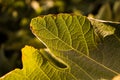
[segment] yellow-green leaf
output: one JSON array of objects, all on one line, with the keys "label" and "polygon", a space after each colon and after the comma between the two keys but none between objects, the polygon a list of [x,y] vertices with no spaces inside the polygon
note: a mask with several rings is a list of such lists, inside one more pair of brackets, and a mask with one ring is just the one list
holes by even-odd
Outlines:
[{"label": "yellow-green leaf", "polygon": [[[40,17],[33,18],[30,24],[33,34],[42,42],[46,45],[47,49],[48,50],[38,50],[31,47],[26,46],[26,47],[22,49],[22,54],[23,68],[21,69],[17,69],[12,71],[1,78],[3,80],[11,80],[9,79],[16,80],[104,80],[111,80],[114,76],[119,75],[120,71],[120,53],[120,34],[119,29],[120,31],[120,25],[116,23],[108,22],[106,23],[98,21],[98,23],[97,24],[97,20],[92,22],[89,18],[89,20],[84,16],[80,15],[66,14],[60,14],[56,15],[48,15]],[[100,38],[98,43],[98,41],[97,41],[102,35],[102,41]],[[95,29],[95,25],[96,27],[98,29]],[[99,26],[102,24],[102,27]],[[98,34],[101,34],[100,37]],[[107,25],[110,24],[111,26]],[[100,29],[100,32],[96,32],[99,31]],[[97,37],[96,36],[97,33]]]},{"label": "yellow-green leaf", "polygon": [[[78,15],[63,14],[59,14],[57,15],[49,15],[32,19],[31,24],[31,29],[33,33],[34,34],[43,42],[52,53],[52,55],[56,56],[64,61],[70,68],[70,69],[69,73],[77,79],[74,80],[80,80],[80,79],[84,80],[88,80],[107,79],[112,79],[113,76],[118,75],[120,71],[118,67],[120,59],[116,58],[119,56],[120,43],[119,40],[115,37],[114,33],[116,33],[115,28],[114,28],[111,26],[106,25],[103,23],[104,24],[103,27],[99,27],[102,23],[102,21],[100,25],[99,24],[96,26],[101,28],[99,28],[97,29],[103,31],[102,32],[98,32],[102,34],[102,36],[103,37],[104,37],[103,41],[99,41],[101,42],[97,44],[95,32],[96,33],[93,25],[92,27],[91,24],[89,20],[84,16]],[[115,63],[113,66],[112,63]],[[97,38],[100,37],[99,35]],[[103,34],[102,33],[104,33],[106,34]],[[114,42],[115,40],[115,44]]]}]

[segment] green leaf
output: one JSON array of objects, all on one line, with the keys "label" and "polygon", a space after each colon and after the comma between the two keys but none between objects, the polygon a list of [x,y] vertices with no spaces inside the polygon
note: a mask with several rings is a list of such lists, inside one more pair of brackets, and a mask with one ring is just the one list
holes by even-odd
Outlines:
[{"label": "green leaf", "polygon": [[[64,64],[59,60],[56,59],[58,58],[55,58],[49,54],[49,53],[44,50],[40,50],[40,51],[30,46],[24,46],[26,47],[22,49],[22,56],[23,68],[21,69],[16,69],[8,73],[2,77],[1,76],[0,80],[59,80],[61,78],[62,80],[66,79],[69,80],[73,78],[70,76],[69,75],[67,66]],[[66,76],[68,77],[63,77]]]},{"label": "green leaf", "polygon": [[[91,26],[90,22],[86,17],[78,15],[63,14],[59,14],[57,15],[49,15],[32,19],[31,24],[31,28],[34,34],[49,48],[53,55],[54,55],[61,59],[67,64],[70,69],[69,73],[74,77],[75,77],[75,80],[80,80],[80,79],[84,80],[88,80],[107,79],[112,79],[112,77],[119,74],[120,72],[119,68],[120,62],[119,64],[120,60],[119,58],[120,56],[119,54],[120,50],[120,40],[115,37],[114,32],[116,33],[115,28],[110,27],[106,25],[100,28],[98,28],[98,30],[102,30],[105,35],[100,35],[104,37],[103,40],[98,43],[97,42],[95,38],[96,38],[94,31],[95,31],[93,27]],[[101,25],[96,25],[98,26],[102,25],[100,24]]]},{"label": "green leaf", "polygon": [[37,78],[38,75],[42,75],[41,79],[46,76],[41,73],[43,71],[39,69],[40,66],[42,62],[41,59],[42,61],[41,55],[39,55],[39,51],[35,49],[32,47],[26,46],[26,47],[22,49],[22,54],[23,68],[21,69],[16,69],[12,71],[4,76],[0,78],[0,80],[33,80],[35,77],[37,80],[38,76]]},{"label": "green leaf", "polygon": [[[23,68],[21,69],[16,69],[12,71],[4,76],[0,78],[2,80],[31,80],[110,80],[115,76],[117,76],[120,72],[120,53],[120,34],[119,29],[120,31],[120,25],[116,23],[108,22],[107,22],[108,26],[103,22],[98,21],[97,26],[96,24],[97,20],[92,22],[92,20],[88,20],[85,16],[79,15],[63,14],[59,14],[57,15],[48,15],[40,17],[33,18],[30,25],[33,33],[36,37],[46,45],[47,49],[48,50],[38,50],[28,46],[22,49],[22,54]],[[99,43],[97,38],[102,38],[101,37],[104,39],[99,39]],[[100,27],[102,23],[104,24],[102,27]],[[105,35],[101,33],[106,33]],[[108,25],[111,25],[110,28]],[[94,27],[96,26],[97,28]]]}]

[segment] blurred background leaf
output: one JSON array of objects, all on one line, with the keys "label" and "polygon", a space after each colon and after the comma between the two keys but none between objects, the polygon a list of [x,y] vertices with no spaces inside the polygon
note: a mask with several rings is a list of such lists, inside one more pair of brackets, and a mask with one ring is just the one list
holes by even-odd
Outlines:
[{"label": "blurred background leaf", "polygon": [[36,48],[45,48],[45,47],[39,40],[35,38],[29,28],[29,25],[32,18],[41,15],[53,14],[62,13],[69,13],[82,14],[86,16],[91,15],[92,17],[105,20],[120,21],[120,0],[0,0],[0,76],[1,76],[13,69],[17,67],[18,68],[22,68],[21,61],[21,48],[22,48],[26,45],[30,45],[35,47]]}]

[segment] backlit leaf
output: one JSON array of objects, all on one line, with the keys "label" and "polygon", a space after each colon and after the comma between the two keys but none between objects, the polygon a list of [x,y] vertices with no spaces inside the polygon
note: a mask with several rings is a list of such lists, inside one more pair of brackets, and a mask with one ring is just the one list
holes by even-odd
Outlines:
[{"label": "backlit leaf", "polygon": [[[76,78],[78,80],[82,79],[86,80],[107,79],[112,79],[113,76],[119,74],[120,70],[119,71],[120,59],[117,57],[120,57],[119,53],[120,51],[120,43],[118,35],[116,35],[116,32],[118,32],[114,27],[110,26],[110,27],[106,25],[103,23],[99,24],[104,24],[102,28],[97,28],[103,32],[98,32],[102,34],[101,36],[104,37],[103,41],[101,41],[98,44],[95,38],[95,32],[94,34],[95,29],[91,26],[90,22],[86,17],[78,15],[62,14],[58,14],[60,15],[46,15],[48,16],[34,18],[31,23],[31,28],[33,32],[50,50],[53,54],[54,55],[63,60],[70,68],[70,74]],[[115,31],[115,35],[114,33]]]},{"label": "backlit leaf", "polygon": [[107,22],[105,23],[101,21],[94,20],[88,19],[84,16],[80,15],[64,14],[60,14],[56,15],[48,15],[40,17],[33,18],[30,25],[33,33],[41,42],[46,45],[47,49],[48,50],[38,50],[28,46],[22,49],[22,54],[23,68],[21,69],[16,69],[1,78],[3,80],[10,80],[8,79],[17,80],[68,80],[110,80],[115,76],[119,75],[120,71],[120,41],[120,27],[119,23]]}]

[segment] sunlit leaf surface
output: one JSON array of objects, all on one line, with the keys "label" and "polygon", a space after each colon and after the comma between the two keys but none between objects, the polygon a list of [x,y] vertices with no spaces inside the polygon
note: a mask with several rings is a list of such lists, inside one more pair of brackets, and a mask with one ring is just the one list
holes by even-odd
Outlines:
[{"label": "sunlit leaf surface", "polygon": [[24,80],[22,79],[31,80],[97,80],[108,79],[106,80],[112,79],[112,78],[120,73],[120,44],[120,31],[119,33],[120,28],[119,24],[113,23],[108,22],[107,25],[103,22],[98,23],[90,21],[90,18],[89,20],[84,16],[79,15],[63,14],[59,14],[57,15],[48,15],[40,17],[33,18],[30,25],[33,33],[37,38],[45,44],[48,49],[46,50],[48,51],[42,50],[37,50],[31,47],[26,46],[28,47],[23,48],[22,52],[23,68],[24,69],[17,69],[13,71],[2,77],[3,80],[10,80],[8,79],[17,80]]}]

